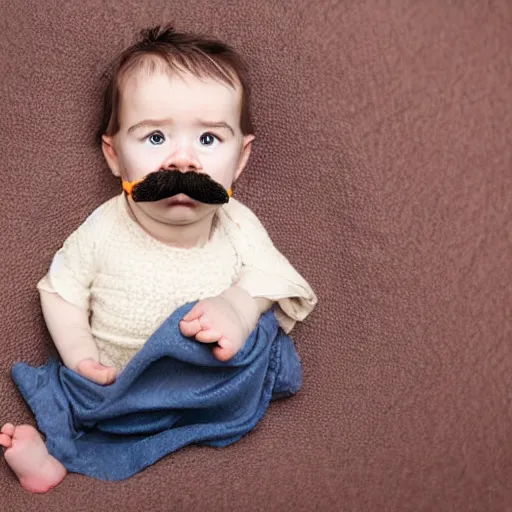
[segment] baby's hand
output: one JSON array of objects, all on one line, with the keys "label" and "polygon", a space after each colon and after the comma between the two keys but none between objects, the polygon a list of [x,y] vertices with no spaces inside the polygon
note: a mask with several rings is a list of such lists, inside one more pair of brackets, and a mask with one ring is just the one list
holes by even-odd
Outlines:
[{"label": "baby's hand", "polygon": [[107,385],[113,383],[116,379],[116,369],[113,367],[109,367],[105,366],[91,358],[87,358],[80,361],[77,365],[76,372],[88,379],[102,385]]},{"label": "baby's hand", "polygon": [[246,292],[239,288],[233,292],[233,288],[218,296],[200,300],[180,322],[180,330],[184,336],[193,337],[199,342],[210,343],[218,342],[218,346],[212,349],[214,356],[221,361],[226,361],[234,357],[244,344],[247,338],[256,325],[259,317],[259,312],[253,298]]}]

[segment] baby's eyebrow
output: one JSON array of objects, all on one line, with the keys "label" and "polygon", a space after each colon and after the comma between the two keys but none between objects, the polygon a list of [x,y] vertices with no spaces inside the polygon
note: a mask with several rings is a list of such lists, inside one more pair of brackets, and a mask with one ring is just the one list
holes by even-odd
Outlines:
[{"label": "baby's eyebrow", "polygon": [[[147,127],[158,127],[167,126],[173,124],[173,119],[147,119],[135,124],[128,129],[128,134],[140,128]],[[226,121],[210,121],[198,119],[196,121],[197,125],[202,127],[209,128],[223,128],[228,129],[234,136],[235,134],[234,130]]]},{"label": "baby's eyebrow", "polygon": [[224,128],[229,130],[232,134],[233,135],[235,135],[234,129],[226,122],[224,121],[214,122],[216,121],[209,121],[198,119],[197,124],[202,127],[209,128]]},{"label": "baby's eyebrow", "polygon": [[155,126],[160,127],[169,125],[174,123],[171,119],[147,119],[149,120],[144,120],[132,126],[128,129],[128,133],[130,133],[135,130],[143,127],[150,126],[154,127]]}]

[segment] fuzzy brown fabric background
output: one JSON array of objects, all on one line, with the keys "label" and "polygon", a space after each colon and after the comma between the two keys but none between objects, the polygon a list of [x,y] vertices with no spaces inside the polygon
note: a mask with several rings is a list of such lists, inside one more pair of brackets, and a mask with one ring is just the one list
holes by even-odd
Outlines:
[{"label": "fuzzy brown fabric background", "polygon": [[145,27],[173,20],[178,29],[197,31],[219,37],[234,45],[250,62],[254,87],[254,116],[257,138],[251,162],[234,193],[260,216],[276,244],[315,288],[320,304],[311,317],[294,331],[304,366],[304,387],[296,397],[273,404],[262,422],[248,437],[226,449],[187,447],[127,481],[107,484],[74,474],[50,494],[36,497],[24,492],[2,460],[0,466],[0,509],[5,512],[48,511],[325,511],[512,511],[512,423],[511,400],[512,352],[512,3],[507,0],[472,1],[338,0],[277,2],[269,0],[126,1],[0,0],[0,169],[2,180],[0,227],[0,322],[3,346],[0,361],[0,421],[34,422],[8,375],[12,363],[21,360],[41,365],[52,349],[43,323],[35,285],[64,239],[94,208],[121,189],[108,171],[93,135],[99,123],[102,74],[109,61]]}]

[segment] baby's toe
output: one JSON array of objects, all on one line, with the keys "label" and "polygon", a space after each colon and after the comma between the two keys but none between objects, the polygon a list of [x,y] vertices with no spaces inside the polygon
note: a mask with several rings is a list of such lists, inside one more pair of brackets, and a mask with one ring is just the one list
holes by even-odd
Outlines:
[{"label": "baby's toe", "polygon": [[6,448],[10,448],[12,445],[12,437],[5,434],[0,434],[0,446]]},{"label": "baby's toe", "polygon": [[14,425],[10,423],[5,423],[7,424],[4,424],[1,430],[1,433],[11,437],[13,436],[15,431],[15,427]]}]

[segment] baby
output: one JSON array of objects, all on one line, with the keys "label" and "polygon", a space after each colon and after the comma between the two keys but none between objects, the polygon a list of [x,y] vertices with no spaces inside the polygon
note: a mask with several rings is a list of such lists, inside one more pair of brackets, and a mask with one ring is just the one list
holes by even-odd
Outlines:
[{"label": "baby", "polygon": [[[231,187],[246,166],[254,138],[250,121],[247,73],[240,57],[226,44],[176,32],[170,27],[145,30],[140,41],[121,53],[106,91],[101,141],[103,153],[112,173],[122,180],[123,192],[97,208],[67,240],[56,254],[46,276],[38,283],[44,320],[65,366],[101,385],[110,385],[161,323],[182,304],[198,301],[179,324],[183,335],[211,345],[214,356],[221,361],[228,361],[238,352],[264,312],[276,303],[275,316],[286,333],[313,310],[318,300],[308,284],[274,246],[254,213],[231,196]],[[66,468],[48,452],[40,434],[30,425],[15,426],[8,423],[1,428],[0,443],[5,449],[5,459],[27,490],[42,493],[57,485],[66,476]]]}]

